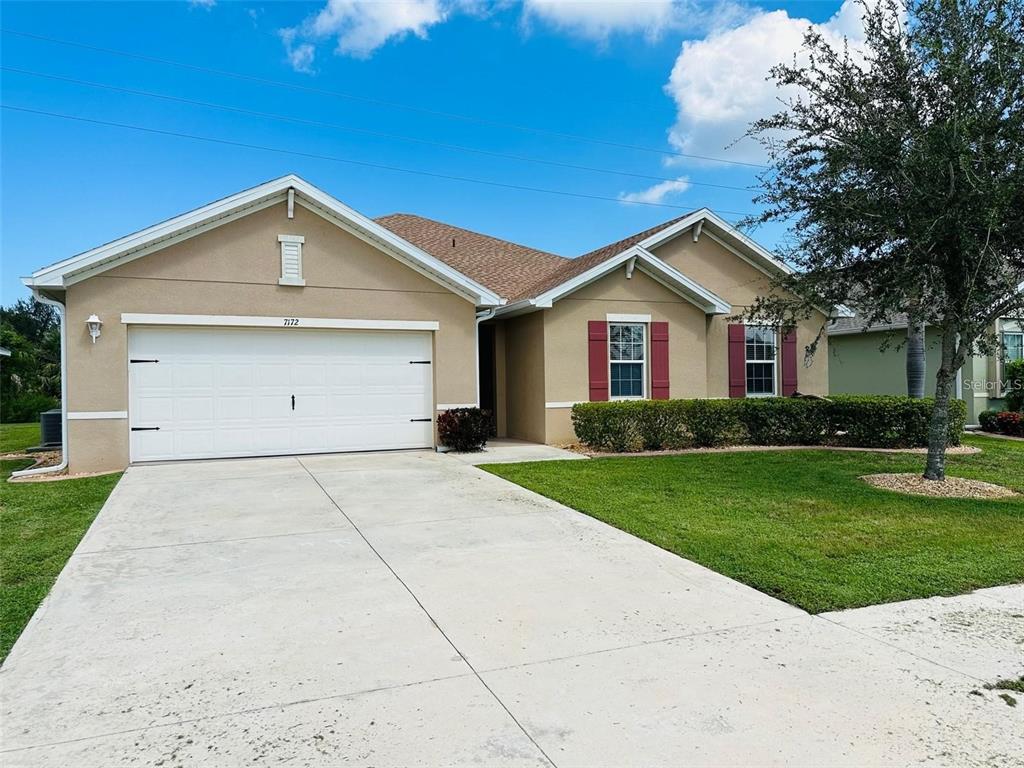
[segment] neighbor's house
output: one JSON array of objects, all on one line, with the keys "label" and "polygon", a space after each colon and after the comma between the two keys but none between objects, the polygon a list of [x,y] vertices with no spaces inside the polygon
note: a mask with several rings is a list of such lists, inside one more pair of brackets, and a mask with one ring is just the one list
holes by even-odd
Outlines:
[{"label": "neighbor's house", "polygon": [[[906,342],[907,325],[905,317],[897,317],[891,323],[868,325],[862,316],[858,314],[851,317],[834,318],[829,326],[829,391],[834,394],[907,394],[906,365]],[[978,414],[987,409],[1001,410],[1004,406],[1002,386],[1005,362],[1024,358],[1024,329],[1018,320],[1005,318],[997,321],[993,330],[1003,347],[1003,354],[971,356],[957,377],[956,396],[966,402],[968,425],[978,425]],[[936,373],[940,364],[941,338],[938,329],[926,326],[925,339],[926,367],[926,395],[934,395]]]},{"label": "neighbor's house", "polygon": [[62,314],[67,455],[72,472],[115,469],[140,461],[426,447],[436,445],[435,412],[478,403],[494,412],[496,434],[555,444],[573,441],[570,407],[580,401],[626,398],[736,397],[828,392],[828,354],[819,354],[804,368],[801,351],[828,321],[824,312],[781,337],[774,328],[746,327],[728,319],[748,306],[786,266],[705,208],[571,260],[420,217],[401,214],[370,220],[296,176],[285,176],[37,271],[24,281],[40,299],[67,307]]}]

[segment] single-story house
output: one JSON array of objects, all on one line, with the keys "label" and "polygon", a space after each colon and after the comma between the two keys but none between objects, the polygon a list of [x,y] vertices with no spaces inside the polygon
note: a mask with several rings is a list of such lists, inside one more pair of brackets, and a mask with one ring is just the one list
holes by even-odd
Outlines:
[{"label": "single-story house", "polygon": [[[851,316],[834,318],[829,325],[829,391],[834,394],[907,394],[906,365],[906,346],[907,322],[905,316],[896,316],[889,323],[868,324],[860,313]],[[976,355],[969,358],[957,377],[956,397],[966,401],[968,426],[978,425],[978,414],[987,409],[1001,410],[1004,406],[1003,395],[1004,368],[1007,361],[1024,359],[1024,326],[1019,320],[1004,318],[996,322],[993,331],[1002,344],[1002,354]],[[926,395],[934,395],[936,382],[935,376],[940,364],[941,336],[937,329],[927,326],[925,332],[926,376]]]},{"label": "single-story house", "polygon": [[224,457],[434,447],[437,411],[480,404],[494,413],[496,435],[556,444],[573,441],[570,407],[580,401],[628,398],[739,397],[828,392],[828,356],[824,350],[805,366],[802,351],[829,320],[826,310],[786,333],[731,321],[787,266],[705,208],[575,258],[567,258],[405,213],[370,220],[297,176],[289,174],[46,267],[24,280],[38,298],[62,308],[66,458],[74,472],[119,469],[133,462]]}]

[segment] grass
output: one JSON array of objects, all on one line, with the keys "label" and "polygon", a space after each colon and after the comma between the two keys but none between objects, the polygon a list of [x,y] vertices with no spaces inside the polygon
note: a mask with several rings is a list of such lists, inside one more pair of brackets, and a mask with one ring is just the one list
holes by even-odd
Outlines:
[{"label": "grass", "polygon": [[[0,490],[0,662],[4,659],[40,603],[49,591],[58,575],[121,475],[106,476],[42,483],[12,484],[1,481]],[[30,460],[0,461],[0,476],[5,479],[14,471],[30,465]]]},{"label": "grass", "polygon": [[22,452],[29,447],[37,446],[40,441],[40,430],[38,421],[28,423],[20,423],[0,424],[0,454],[17,453]]},{"label": "grass", "polygon": [[[923,471],[923,455],[806,450],[796,451],[715,453],[489,465],[484,469],[813,613],[928,596],[960,594],[977,588],[1024,581],[1024,496],[995,500],[962,500],[915,497],[871,487],[857,478],[868,473]],[[982,454],[949,457],[948,473],[1001,484],[1024,494],[1024,442],[971,436],[965,442],[983,448]]]},{"label": "grass", "polygon": [[985,684],[983,687],[988,690],[1000,690],[1013,691],[1024,694],[1024,675],[1016,679],[1006,679],[997,681],[994,683]]}]

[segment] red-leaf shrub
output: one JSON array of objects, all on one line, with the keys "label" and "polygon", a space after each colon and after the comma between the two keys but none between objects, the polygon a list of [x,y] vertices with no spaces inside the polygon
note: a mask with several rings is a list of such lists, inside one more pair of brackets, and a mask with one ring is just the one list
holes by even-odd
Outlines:
[{"label": "red-leaf shrub", "polygon": [[491,413],[477,408],[457,408],[440,412],[437,420],[439,440],[442,444],[460,452],[468,452],[482,450],[491,432]]},{"label": "red-leaf shrub", "polygon": [[1007,435],[1020,437],[1024,435],[1024,414],[1017,412],[1006,411],[996,414],[996,425],[999,432]]}]

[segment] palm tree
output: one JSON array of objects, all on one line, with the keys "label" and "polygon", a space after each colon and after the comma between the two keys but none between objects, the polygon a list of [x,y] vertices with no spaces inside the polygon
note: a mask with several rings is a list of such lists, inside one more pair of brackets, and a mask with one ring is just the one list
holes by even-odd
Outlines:
[{"label": "palm tree", "polygon": [[906,371],[908,396],[912,398],[923,398],[925,393],[926,364],[925,345],[925,323],[908,322],[907,332]]}]

